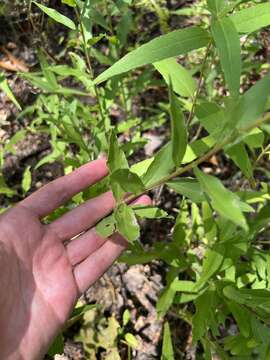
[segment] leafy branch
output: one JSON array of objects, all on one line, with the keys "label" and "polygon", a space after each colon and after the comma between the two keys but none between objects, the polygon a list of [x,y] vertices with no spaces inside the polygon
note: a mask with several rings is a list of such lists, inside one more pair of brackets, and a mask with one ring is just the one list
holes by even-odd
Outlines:
[{"label": "leafy branch", "polygon": [[[231,135],[227,137],[224,141],[214,147],[203,155],[192,162],[183,167],[181,167],[173,172],[173,173],[169,175],[164,177],[150,186],[145,189],[141,194],[131,195],[125,199],[125,203],[129,203],[133,201],[138,198],[138,197],[147,193],[151,190],[158,187],[179,176],[191,170],[202,163],[206,161],[214,155],[221,151],[223,147],[237,140],[235,134],[231,134]],[[270,121],[270,113],[267,113],[264,117],[260,118],[250,125],[246,127],[242,128],[238,130],[240,134],[246,134],[265,123]]]}]

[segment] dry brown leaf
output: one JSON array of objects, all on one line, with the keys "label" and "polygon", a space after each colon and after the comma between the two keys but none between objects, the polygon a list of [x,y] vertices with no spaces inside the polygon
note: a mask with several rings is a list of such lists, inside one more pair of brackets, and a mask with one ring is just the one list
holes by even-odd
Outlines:
[{"label": "dry brown leaf", "polygon": [[8,50],[3,47],[0,48],[0,49],[7,57],[7,59],[1,60],[0,63],[0,67],[10,71],[21,72],[29,72],[29,68],[28,67],[25,63],[24,61],[18,59],[11,54]]}]

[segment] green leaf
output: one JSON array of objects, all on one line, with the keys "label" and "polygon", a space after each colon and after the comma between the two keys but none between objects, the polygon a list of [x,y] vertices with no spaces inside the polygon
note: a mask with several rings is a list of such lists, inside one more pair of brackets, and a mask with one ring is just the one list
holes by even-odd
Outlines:
[{"label": "green leaf", "polygon": [[213,176],[204,173],[197,168],[194,170],[195,174],[201,185],[204,191],[209,197],[212,205],[215,210],[222,216],[228,219],[234,223],[242,227],[243,229],[248,230],[247,222],[239,206],[240,200],[237,195],[226,189],[223,185],[220,180]]},{"label": "green leaf", "polygon": [[207,0],[207,5],[209,10],[215,15],[217,15],[225,8],[226,4],[224,0]]},{"label": "green leaf", "polygon": [[32,167],[28,166],[25,170],[23,174],[22,184],[22,188],[24,193],[27,193],[30,188],[31,188],[32,178],[31,172],[30,169]]},{"label": "green leaf", "polygon": [[144,175],[147,171],[152,162],[153,162],[154,158],[148,158],[150,159],[146,159],[132,165],[130,169],[133,173],[135,173],[140,177]]},{"label": "green leaf", "polygon": [[[112,129],[110,134],[109,141],[109,147],[108,162],[107,160],[108,165],[111,175],[115,172],[120,169],[128,169],[128,163],[124,152],[121,148],[119,143],[118,143],[116,135],[114,130]],[[120,179],[115,179],[111,176],[110,180],[113,193],[116,200],[118,202],[121,200],[124,195],[125,191],[120,185],[118,181]],[[123,181],[121,182],[124,182],[124,178]]]},{"label": "green leaf", "polygon": [[226,286],[223,290],[224,295],[229,299],[241,304],[254,307],[261,306],[269,307],[270,305],[270,291],[265,289],[237,289],[236,287],[232,286]]},{"label": "green leaf", "polygon": [[172,156],[175,166],[178,167],[181,165],[184,156],[186,152],[187,144],[188,141],[187,136],[187,132],[185,124],[184,114],[182,112],[180,104],[178,99],[174,93],[172,87],[171,82],[169,87],[170,107],[171,128],[172,136]]},{"label": "green leaf", "polygon": [[193,337],[193,343],[195,343],[202,338],[213,322],[215,323],[215,319],[214,317],[217,299],[217,294],[216,289],[207,289],[202,295],[198,297],[195,301],[196,312],[192,319]]},{"label": "green leaf", "polygon": [[163,334],[162,353],[161,360],[174,360],[174,355],[173,346],[172,342],[170,329],[169,324],[168,322],[165,322],[163,329]]},{"label": "green leaf", "polygon": [[144,185],[142,181],[138,175],[132,172],[128,169],[119,169],[112,173],[111,178],[112,182],[117,182],[121,187],[121,188],[127,192],[133,193],[134,194],[138,194],[144,191],[145,189]]},{"label": "green leaf", "polygon": [[23,129],[18,131],[17,131],[5,145],[4,149],[9,152],[15,155],[16,153],[16,149],[15,145],[19,142],[26,136],[27,132],[25,129]]},{"label": "green leaf", "polygon": [[131,319],[131,314],[129,310],[128,309],[124,309],[126,310],[124,311],[122,319],[123,323],[123,327],[124,327],[128,324]]},{"label": "green leaf", "polygon": [[177,178],[167,183],[168,186],[178,193],[192,200],[193,202],[198,203],[205,201],[206,199],[201,186],[199,182],[195,179],[191,178]]},{"label": "green leaf", "polygon": [[227,303],[230,310],[236,321],[241,333],[244,337],[249,337],[251,330],[251,325],[249,320],[250,316],[250,312],[245,308],[232,301],[231,301]]},{"label": "green leaf", "polygon": [[134,50],[118,61],[95,79],[95,83],[100,83],[116,75],[118,75],[144,65],[154,63],[164,59],[184,54],[192,50],[206,46],[209,40],[208,32],[198,27],[192,27],[190,28],[177,30],[156,38]]},{"label": "green leaf", "polygon": [[208,132],[210,134],[214,136],[215,136],[215,133],[219,133],[219,132],[223,127],[226,121],[225,113],[223,108],[220,106],[212,102],[201,102],[203,103],[197,105],[195,109],[195,112],[196,116],[200,122]]},{"label": "green leaf", "polygon": [[253,86],[241,96],[236,106],[233,110],[231,116],[231,126],[235,128],[236,127],[239,129],[244,128],[250,126],[264,113],[267,101],[270,91],[270,71],[266,76],[261,79]]},{"label": "green leaf", "polygon": [[108,162],[108,166],[110,170],[111,174],[117,170],[122,169],[128,169],[128,163],[126,157],[117,140],[117,138],[114,130],[111,130],[110,136],[109,139],[109,147]]},{"label": "green leaf", "polygon": [[265,139],[264,132],[258,128],[254,128],[247,136],[245,136],[243,140],[246,145],[248,145],[248,147],[252,149],[255,148],[260,148],[263,146],[264,140]]},{"label": "green leaf", "polygon": [[214,20],[211,25],[211,31],[219,54],[221,65],[224,75],[226,82],[230,91],[232,96],[238,96],[239,94],[240,83],[241,67],[241,58],[240,39],[236,29],[232,21],[228,18],[221,18],[223,19]]},{"label": "green leaf", "polygon": [[43,74],[49,85],[52,90],[52,92],[58,89],[59,87],[55,74],[50,70],[50,67],[48,62],[43,52],[41,51],[38,52],[38,57]]},{"label": "green leaf", "polygon": [[182,280],[178,280],[173,283],[173,287],[175,291],[180,292],[191,293],[195,293],[197,292],[196,287],[196,283],[191,281]]},{"label": "green leaf", "polygon": [[120,204],[117,208],[115,212],[115,218],[117,225],[117,229],[120,234],[123,235],[124,238],[130,242],[133,242],[139,238],[140,233],[140,229],[134,212],[132,208],[125,204]]},{"label": "green leaf", "polygon": [[135,349],[138,347],[138,342],[136,338],[133,334],[129,333],[126,333],[128,334],[125,334],[125,340],[128,344],[130,346]]},{"label": "green leaf", "polygon": [[116,220],[114,214],[111,215],[103,219],[96,225],[95,229],[98,234],[104,239],[108,238],[110,236],[114,233],[116,232]]},{"label": "green leaf", "polygon": [[[174,298],[176,293],[176,291],[174,288],[174,283],[178,281],[178,274],[174,274],[175,277],[169,281],[167,286],[166,287],[162,292],[159,298],[156,306],[158,315],[161,317],[163,317],[167,312],[173,303]],[[176,270],[172,269],[171,272],[175,271]]]},{"label": "green leaf", "polygon": [[128,36],[131,30],[133,25],[132,12],[131,10],[127,9],[127,10],[124,14],[121,20],[117,26],[116,31],[117,35],[117,39],[119,40],[121,47],[125,46],[127,42]]},{"label": "green leaf", "polygon": [[258,30],[263,27],[270,26],[270,3],[263,3],[261,4],[257,4],[248,8],[238,11],[231,15],[230,18],[234,24],[236,28],[239,33],[250,33]]},{"label": "green leaf", "polygon": [[144,183],[146,187],[148,187],[162,179],[163,177],[168,175],[173,170],[175,166],[172,157],[172,144],[173,143],[169,142],[155,155],[154,159],[151,163],[143,177],[143,183]]},{"label": "green leaf", "polygon": [[60,23],[65,26],[72,30],[76,30],[76,26],[74,22],[72,20],[58,12],[58,11],[52,8],[50,8],[38,3],[35,1],[32,2],[37,6],[45,13],[51,18],[57,22]]},{"label": "green leaf", "polygon": [[0,90],[2,90],[7,96],[15,105],[21,112],[22,109],[9,86],[8,82],[4,75],[5,74],[0,73]]},{"label": "green leaf", "polygon": [[245,176],[250,180],[253,176],[253,170],[252,165],[250,159],[244,144],[243,143],[239,143],[229,148],[226,152],[235,163],[241,170]]},{"label": "green leaf", "polygon": [[175,58],[170,58],[154,63],[153,65],[159,72],[163,77],[167,84],[169,85],[171,79],[173,90],[179,95],[185,97],[191,97],[194,95],[196,88],[196,82],[192,77],[189,71],[185,69],[182,65],[179,64]]},{"label": "green leaf", "polygon": [[61,0],[62,3],[67,5],[71,7],[76,7],[76,1],[74,0]]},{"label": "green leaf", "polygon": [[139,218],[156,219],[164,218],[168,217],[168,216],[167,212],[159,208],[151,206],[134,205],[132,207],[136,216],[141,217]]},{"label": "green leaf", "polygon": [[224,245],[215,244],[212,249],[208,249],[205,254],[205,256],[203,262],[202,272],[200,277],[198,281],[195,286],[196,289],[198,289],[203,286],[204,286],[207,281],[216,273],[221,266],[224,259],[225,249]]},{"label": "green leaf", "polygon": [[183,164],[189,163],[208,151],[211,148],[216,144],[216,139],[212,136],[207,136],[195,141],[189,145],[188,144],[187,149],[184,157],[182,163]]},{"label": "green leaf", "polygon": [[51,346],[50,347],[49,352],[48,350],[48,355],[53,357],[54,355],[58,354],[62,354],[64,351],[64,338],[62,333],[58,335]]},{"label": "green leaf", "polygon": [[0,173],[0,194],[5,195],[8,197],[12,197],[18,193],[14,190],[8,187],[3,176]]}]

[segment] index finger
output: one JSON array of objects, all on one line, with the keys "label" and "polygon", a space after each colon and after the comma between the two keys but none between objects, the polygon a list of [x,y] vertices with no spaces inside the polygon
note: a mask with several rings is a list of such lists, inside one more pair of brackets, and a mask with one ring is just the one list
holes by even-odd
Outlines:
[{"label": "index finger", "polygon": [[20,204],[25,207],[31,210],[41,218],[47,215],[65,203],[75,195],[83,190],[99,181],[108,174],[108,170],[105,159],[99,159],[84,165],[65,176],[63,176],[49,183],[22,201]]}]

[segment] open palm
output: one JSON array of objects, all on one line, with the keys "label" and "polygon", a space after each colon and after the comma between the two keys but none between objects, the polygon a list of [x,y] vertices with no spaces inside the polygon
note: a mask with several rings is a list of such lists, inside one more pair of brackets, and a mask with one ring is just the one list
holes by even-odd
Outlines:
[{"label": "open palm", "polygon": [[[77,193],[98,181],[107,174],[106,160],[97,160],[83,166],[72,173],[50,183],[5,213],[0,218],[0,284],[1,288],[0,303],[0,359],[41,359],[56,335],[63,326],[80,294],[96,281],[121,253],[126,246],[126,242],[121,236],[117,234],[108,239],[104,239],[97,235],[94,226],[99,220],[111,212],[116,203],[110,191],[79,206],[48,225],[42,224],[41,219],[63,204]],[[150,199],[145,196],[139,199],[140,203],[149,204]],[[67,241],[75,237],[72,241]]]}]

